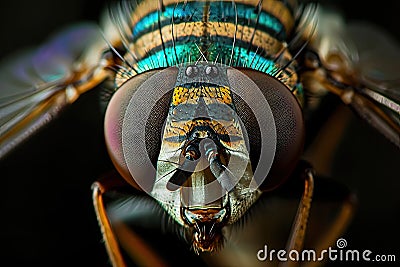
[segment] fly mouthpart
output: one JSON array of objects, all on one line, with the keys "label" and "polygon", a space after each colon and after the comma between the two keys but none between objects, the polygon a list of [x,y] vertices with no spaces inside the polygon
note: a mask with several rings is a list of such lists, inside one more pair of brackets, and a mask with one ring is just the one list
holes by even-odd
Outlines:
[{"label": "fly mouthpart", "polygon": [[229,199],[227,193],[225,196],[212,203],[207,204],[202,207],[186,207],[182,205],[181,210],[181,215],[185,223],[189,228],[192,235],[193,245],[196,252],[211,252],[216,250],[222,246],[223,238],[222,230],[229,220],[230,213]]}]

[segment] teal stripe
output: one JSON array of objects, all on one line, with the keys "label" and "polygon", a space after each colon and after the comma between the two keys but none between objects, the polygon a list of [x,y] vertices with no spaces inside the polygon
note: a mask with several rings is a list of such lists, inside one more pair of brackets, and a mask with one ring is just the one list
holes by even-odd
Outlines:
[{"label": "teal stripe", "polygon": [[[212,46],[207,49],[207,60],[211,62],[215,61],[217,58],[217,62],[225,64],[229,64],[233,67],[247,67],[253,69],[272,75],[279,67],[270,59],[268,59],[252,51],[248,52],[247,48],[237,47],[234,48],[233,57],[234,61],[230,62],[232,50],[232,45],[222,45],[220,44]],[[175,49],[172,47],[166,47],[165,50],[160,49],[149,56],[140,60],[140,61],[136,63],[136,68],[141,72],[157,68],[163,68],[183,63],[194,62],[198,60],[203,61],[201,53],[199,51],[197,46],[194,44],[182,44],[176,45]]]}]

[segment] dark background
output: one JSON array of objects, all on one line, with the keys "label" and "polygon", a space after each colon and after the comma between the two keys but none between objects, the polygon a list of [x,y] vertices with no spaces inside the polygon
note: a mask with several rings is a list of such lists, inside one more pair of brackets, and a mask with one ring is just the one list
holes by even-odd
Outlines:
[{"label": "dark background", "polygon": [[[108,266],[104,248],[92,205],[90,185],[111,167],[103,142],[102,127],[103,115],[97,104],[97,92],[89,92],[83,96],[57,120],[16,150],[0,163],[0,265],[19,266]],[[352,249],[368,249],[380,254],[396,254],[398,262],[400,258],[398,240],[400,238],[397,219],[400,214],[400,190],[399,173],[400,153],[387,141],[364,123],[351,116],[351,125],[346,132],[346,137],[339,146],[335,161],[333,174],[359,194],[360,207],[345,237]],[[3,1],[0,5],[1,14],[0,19],[0,59],[21,48],[38,45],[43,42],[48,35],[65,25],[82,20],[97,21],[106,1],[96,1],[95,5],[90,1],[69,0],[65,1],[38,0],[36,1]],[[400,41],[400,32],[398,20],[400,5],[398,1],[379,1],[371,5],[342,0],[325,2],[332,2],[345,13],[348,19],[359,18],[371,21],[384,27]],[[394,264],[384,263],[379,266],[394,266]]]}]

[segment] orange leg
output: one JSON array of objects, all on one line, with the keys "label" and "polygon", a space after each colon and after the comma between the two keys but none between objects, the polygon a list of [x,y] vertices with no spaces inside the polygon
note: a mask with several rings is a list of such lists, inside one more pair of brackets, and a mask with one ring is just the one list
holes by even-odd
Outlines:
[{"label": "orange leg", "polygon": [[[337,187],[339,189],[332,194],[327,194],[323,197],[330,201],[340,202],[338,211],[325,232],[324,230],[323,234],[318,236],[317,242],[314,242],[312,249],[314,249],[317,255],[321,251],[334,244],[336,240],[345,230],[349,222],[350,222],[355,209],[356,203],[354,196],[350,192],[346,192],[342,187],[331,180],[327,180],[319,177],[317,187],[333,188]],[[298,208],[286,247],[286,252],[294,250],[301,252],[303,249],[307,234],[307,228],[309,217],[311,210],[311,205],[314,189],[314,176],[312,168],[306,166],[300,175],[302,175],[304,180],[304,190]],[[286,261],[281,263],[280,266],[284,267],[297,266],[317,266],[322,264],[322,262],[308,261],[310,262]]]},{"label": "orange leg", "polygon": [[133,260],[137,266],[154,266],[156,267],[167,266],[164,262],[139,235],[137,235],[133,229],[129,228],[121,221],[110,219],[104,199],[106,193],[120,188],[129,187],[119,176],[113,174],[106,177],[103,180],[95,182],[92,186],[93,194],[93,202],[97,217],[98,222],[101,230],[109,258],[114,267],[126,267],[127,265],[124,259],[121,248],[123,248]]}]

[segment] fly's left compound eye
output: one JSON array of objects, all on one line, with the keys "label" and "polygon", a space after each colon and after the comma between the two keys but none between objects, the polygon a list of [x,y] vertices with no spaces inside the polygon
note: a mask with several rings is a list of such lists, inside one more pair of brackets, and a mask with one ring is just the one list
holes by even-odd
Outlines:
[{"label": "fly's left compound eye", "polygon": [[[139,190],[143,190],[143,184],[139,185],[129,170],[128,163],[133,161],[138,162],[144,161],[148,158],[155,167],[161,144],[161,135],[164,122],[167,115],[171,96],[171,92],[165,89],[173,88],[176,79],[177,71],[175,68],[170,68],[161,72],[159,70],[147,72],[136,76],[122,85],[113,96],[107,108],[105,119],[105,139],[109,154],[113,163],[118,171],[127,182]],[[128,139],[124,138],[124,129],[123,125],[126,118],[133,116],[138,118],[141,123],[127,127],[137,137]],[[141,147],[141,153],[135,155],[135,158],[127,158],[126,156],[130,146]],[[127,114],[127,110],[130,105],[136,105],[136,112]],[[149,79],[157,73],[157,80]],[[137,144],[140,142],[146,144],[143,146]],[[153,179],[150,172],[147,177]],[[140,87],[140,92],[137,91]]]}]

